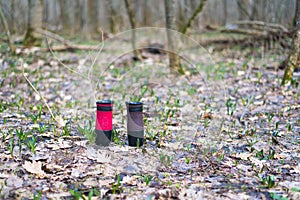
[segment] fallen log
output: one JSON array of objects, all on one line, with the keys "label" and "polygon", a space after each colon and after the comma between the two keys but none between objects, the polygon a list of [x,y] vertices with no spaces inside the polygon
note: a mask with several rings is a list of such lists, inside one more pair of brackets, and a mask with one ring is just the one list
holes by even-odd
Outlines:
[{"label": "fallen log", "polygon": [[98,51],[102,48],[98,46],[100,45],[95,46],[91,45],[77,45],[71,44],[73,45],[65,45],[53,46],[48,48],[40,48],[40,51],[46,52],[51,50],[49,49],[51,48],[52,51],[74,51],[78,50],[93,51]]},{"label": "fallen log", "polygon": [[232,23],[238,25],[243,25],[254,26],[263,28],[268,29],[276,30],[288,33],[290,31],[287,28],[280,24],[270,23],[265,22],[261,21],[235,21],[237,22]]}]

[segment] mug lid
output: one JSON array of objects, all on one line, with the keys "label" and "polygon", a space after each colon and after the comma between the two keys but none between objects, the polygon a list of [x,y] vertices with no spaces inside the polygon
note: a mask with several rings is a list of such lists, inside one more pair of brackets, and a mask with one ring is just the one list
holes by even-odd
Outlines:
[{"label": "mug lid", "polygon": [[95,102],[97,103],[95,104],[111,104],[114,102],[111,100],[100,100]]},{"label": "mug lid", "polygon": [[126,104],[133,105],[144,105],[142,104],[144,103],[140,102],[128,101],[130,102],[126,102]]}]

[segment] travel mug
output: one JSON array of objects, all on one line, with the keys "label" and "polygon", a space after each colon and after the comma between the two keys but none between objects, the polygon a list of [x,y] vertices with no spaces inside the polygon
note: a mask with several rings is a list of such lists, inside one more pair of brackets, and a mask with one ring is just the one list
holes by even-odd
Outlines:
[{"label": "travel mug", "polygon": [[138,147],[142,146],[144,141],[144,132],[143,113],[143,104],[140,102],[126,102],[127,112],[127,128],[128,140],[129,146],[133,146]]},{"label": "travel mug", "polygon": [[112,112],[113,102],[110,100],[103,100],[95,102],[97,106],[96,115],[96,122],[95,126],[96,132],[96,144],[102,146],[108,146],[111,140],[112,134]]}]

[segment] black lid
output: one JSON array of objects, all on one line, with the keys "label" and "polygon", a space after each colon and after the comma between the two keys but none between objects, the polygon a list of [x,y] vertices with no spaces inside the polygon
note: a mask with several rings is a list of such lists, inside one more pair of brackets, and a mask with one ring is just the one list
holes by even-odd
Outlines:
[{"label": "black lid", "polygon": [[126,104],[133,105],[143,105],[143,103],[142,102],[138,102],[128,101],[130,102],[126,102]]},{"label": "black lid", "polygon": [[97,104],[111,104],[114,102],[111,100],[100,100],[95,103]]}]

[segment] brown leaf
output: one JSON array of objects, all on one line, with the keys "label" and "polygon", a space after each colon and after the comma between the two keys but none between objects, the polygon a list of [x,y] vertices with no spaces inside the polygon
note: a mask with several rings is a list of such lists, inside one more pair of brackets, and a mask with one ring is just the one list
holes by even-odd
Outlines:
[{"label": "brown leaf", "polygon": [[293,167],[293,170],[291,170],[292,173],[296,173],[300,174],[300,164],[296,165],[298,166]]},{"label": "brown leaf", "polygon": [[42,169],[42,164],[39,160],[38,162],[34,161],[33,162],[25,161],[25,162],[22,166],[24,169],[30,173],[38,175],[40,177],[42,177],[46,175],[46,174]]},{"label": "brown leaf", "polygon": [[203,118],[206,119],[213,119],[213,115],[210,113],[206,112],[203,114]]},{"label": "brown leaf", "polygon": [[238,153],[234,155],[231,155],[236,158],[239,158],[243,160],[248,160],[248,158],[252,156],[252,153]]}]

